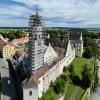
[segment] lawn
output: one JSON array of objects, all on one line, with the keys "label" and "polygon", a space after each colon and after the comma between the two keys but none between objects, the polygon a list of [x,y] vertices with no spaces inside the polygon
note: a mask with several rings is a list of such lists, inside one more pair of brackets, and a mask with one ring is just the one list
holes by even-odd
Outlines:
[{"label": "lawn", "polygon": [[[81,79],[81,73],[82,69],[85,64],[88,64],[91,69],[91,72],[93,75],[94,71],[94,58],[89,59],[76,57],[71,64],[75,67],[74,68],[76,75],[80,77]],[[70,84],[65,97],[65,100],[69,100],[70,96],[72,95],[73,91],[75,91],[76,86],[74,84]],[[81,97],[85,91],[85,89],[80,88],[80,89],[77,94],[75,98],[75,100],[80,100]],[[69,65],[68,67],[70,67]]]},{"label": "lawn", "polygon": [[69,100],[69,99],[76,87],[74,84],[70,84],[67,91],[65,96],[65,100]]},{"label": "lawn", "polygon": [[94,69],[94,59],[93,58],[89,59],[76,57],[73,61],[72,64],[74,67],[74,68],[76,75],[80,77],[81,79],[81,72],[84,65],[87,64],[91,67],[91,72],[93,75]]}]

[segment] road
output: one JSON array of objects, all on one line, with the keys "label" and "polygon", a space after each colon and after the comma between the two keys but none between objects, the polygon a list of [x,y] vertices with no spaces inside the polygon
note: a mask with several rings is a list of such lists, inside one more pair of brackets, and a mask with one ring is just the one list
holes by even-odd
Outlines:
[{"label": "road", "polygon": [[69,100],[74,100],[77,94],[80,89],[81,88],[77,86],[73,92]]},{"label": "road", "polygon": [[89,98],[89,100],[100,100],[100,87],[97,87],[99,88],[95,91],[97,92],[92,93]]}]

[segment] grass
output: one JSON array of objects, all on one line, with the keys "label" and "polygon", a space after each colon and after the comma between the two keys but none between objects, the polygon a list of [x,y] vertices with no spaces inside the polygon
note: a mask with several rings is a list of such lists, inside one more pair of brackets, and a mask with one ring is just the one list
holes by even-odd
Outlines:
[{"label": "grass", "polygon": [[[54,89],[52,88],[54,87],[49,87],[49,89],[44,93],[43,93],[41,98],[38,99],[41,100],[59,100],[57,99],[65,93],[56,93]],[[64,91],[68,88],[69,84],[69,81],[65,81],[66,87],[65,86]],[[53,83],[54,85],[57,80],[54,80],[56,81]]]},{"label": "grass", "polygon": [[80,100],[82,96],[86,90],[82,88],[81,87],[77,94],[75,98],[75,100]]},{"label": "grass", "polygon": [[[74,68],[76,75],[80,77],[81,79],[81,72],[84,65],[87,64],[91,67],[91,74],[95,73],[94,72],[94,58],[89,59],[76,57],[73,61],[72,64],[74,67]],[[65,100],[69,100],[70,96],[72,95],[73,91],[75,91],[76,86],[74,84],[70,84],[65,97]],[[80,89],[78,92],[76,98],[75,96],[75,100],[80,100],[81,97],[85,91],[85,89],[81,88]],[[70,67],[69,65],[68,67]]]},{"label": "grass", "polygon": [[74,68],[76,75],[80,77],[81,79],[81,72],[84,65],[87,64],[91,67],[91,73],[95,72],[94,71],[94,64],[93,60],[95,60],[93,58],[89,59],[76,57],[73,61],[72,64],[74,67]]},{"label": "grass", "polygon": [[69,99],[76,87],[74,84],[70,84],[68,88],[67,92],[65,96],[65,100],[69,100]]},{"label": "grass", "polygon": [[41,100],[49,100],[54,99],[52,100],[57,100],[58,95],[56,94],[52,87],[51,87],[44,93],[43,93],[42,97],[38,99]]}]

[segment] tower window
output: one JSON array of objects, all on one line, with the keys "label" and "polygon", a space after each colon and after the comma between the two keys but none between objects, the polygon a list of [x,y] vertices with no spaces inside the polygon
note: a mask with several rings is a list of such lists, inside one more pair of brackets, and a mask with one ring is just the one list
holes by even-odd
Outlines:
[{"label": "tower window", "polygon": [[29,91],[29,96],[32,96],[32,91]]},{"label": "tower window", "polygon": [[35,34],[35,41],[37,37]]},{"label": "tower window", "polygon": [[39,38],[40,40],[40,36],[39,34]]}]

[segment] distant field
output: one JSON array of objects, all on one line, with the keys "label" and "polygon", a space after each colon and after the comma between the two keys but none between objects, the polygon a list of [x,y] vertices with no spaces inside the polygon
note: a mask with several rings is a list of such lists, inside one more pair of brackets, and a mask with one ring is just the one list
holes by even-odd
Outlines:
[{"label": "distant field", "polygon": [[100,32],[100,30],[89,30],[91,31],[87,31],[90,32],[96,33]]},{"label": "distant field", "polygon": [[[27,27],[0,27],[0,32],[6,32],[12,30],[25,30],[29,28]],[[64,27],[44,27],[45,29],[49,29],[62,30],[60,29],[68,31],[71,30],[69,31],[74,30],[80,29],[80,28],[76,28]],[[81,28],[82,30],[87,30],[89,32],[94,32],[95,33],[100,32],[100,28]]]},{"label": "distant field", "polygon": [[14,31],[19,30],[27,30],[29,28],[25,27],[27,28],[22,27],[21,29],[21,27],[17,28],[16,27],[14,28],[7,28],[9,27],[5,28],[1,28],[0,26],[0,32],[6,32],[16,30]]}]

